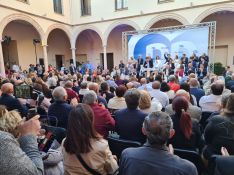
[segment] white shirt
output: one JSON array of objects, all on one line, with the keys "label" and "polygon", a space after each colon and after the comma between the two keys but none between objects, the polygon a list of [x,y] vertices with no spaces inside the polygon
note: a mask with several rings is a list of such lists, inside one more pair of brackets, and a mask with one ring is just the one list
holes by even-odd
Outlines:
[{"label": "white shirt", "polygon": [[199,100],[199,104],[202,109],[202,111],[206,111],[211,112],[219,111],[221,106],[221,101],[222,95],[216,95],[210,94],[212,95],[209,95],[201,97],[200,102]]},{"label": "white shirt", "polygon": [[169,98],[167,94],[163,92],[158,89],[154,89],[149,92],[151,97],[158,100],[164,108],[165,107],[168,105],[169,105]]},{"label": "white shirt", "polygon": [[146,109],[140,109],[141,111],[147,114],[154,112],[161,111],[162,110],[162,106],[160,102],[156,100],[155,100],[151,102],[151,107]]},{"label": "white shirt", "polygon": [[125,98],[124,97],[120,97],[114,96],[116,97],[111,98],[108,103],[108,108],[111,109],[123,109],[127,107],[125,100]]}]

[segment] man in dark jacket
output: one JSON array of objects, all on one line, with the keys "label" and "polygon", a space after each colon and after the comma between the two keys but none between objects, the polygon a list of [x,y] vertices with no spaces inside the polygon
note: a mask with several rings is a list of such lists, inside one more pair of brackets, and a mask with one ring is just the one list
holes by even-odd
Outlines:
[{"label": "man in dark jacket", "polygon": [[195,166],[190,162],[179,157],[173,154],[173,149],[171,145],[169,147],[169,151],[166,145],[166,141],[174,135],[173,124],[171,119],[169,115],[163,112],[154,112],[145,118],[142,130],[145,135],[147,136],[147,140],[146,144],[142,147],[138,148],[129,148],[124,150],[121,156],[120,165],[119,172],[120,170],[120,175],[129,175],[133,174],[142,175],[152,175],[150,174],[161,175],[163,174],[168,175],[198,175],[197,170]]},{"label": "man in dark jacket", "polygon": [[137,109],[139,104],[140,94],[140,92],[138,90],[134,89],[132,90],[128,90],[125,95],[125,99],[127,106],[127,108],[121,110],[116,112],[116,130],[118,134],[119,134],[121,139],[123,139],[141,142],[141,143],[145,143],[146,139],[146,137],[142,134],[141,130],[143,122],[147,114],[144,113]]},{"label": "man in dark jacket", "polygon": [[72,106],[67,103],[67,94],[66,90],[62,87],[58,87],[54,89],[52,95],[55,102],[52,104],[51,105],[48,110],[48,115],[51,116],[55,116],[58,120],[58,127],[68,128],[67,127],[68,117],[70,112],[72,108]]},{"label": "man in dark jacket", "polygon": [[6,106],[9,111],[12,110],[17,110],[19,111],[21,115],[26,117],[27,115],[27,110],[25,106],[21,105],[18,99],[13,96],[14,92],[14,88],[13,84],[9,83],[4,83],[6,84],[3,84],[1,88],[2,94],[0,98],[0,105],[2,105]]}]

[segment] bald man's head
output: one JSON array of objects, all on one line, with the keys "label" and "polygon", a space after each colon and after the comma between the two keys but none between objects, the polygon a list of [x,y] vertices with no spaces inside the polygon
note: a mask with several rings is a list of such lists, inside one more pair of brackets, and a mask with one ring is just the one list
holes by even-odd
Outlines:
[{"label": "bald man's head", "polygon": [[140,82],[143,86],[143,84],[147,84],[147,82],[146,78],[141,78]]},{"label": "bald man's head", "polygon": [[90,83],[88,87],[90,91],[91,90],[92,90],[96,93],[98,93],[99,89],[99,85],[96,83]]},{"label": "bald man's head", "polygon": [[134,84],[131,82],[130,82],[126,84],[127,88],[127,89],[131,89],[134,88]]},{"label": "bald man's head", "polygon": [[154,81],[152,85],[152,88],[155,89],[160,89],[161,85],[162,84],[158,81]]},{"label": "bald man's head", "polygon": [[6,83],[2,85],[1,88],[2,93],[5,94],[12,95],[14,91],[14,88],[12,83]]}]

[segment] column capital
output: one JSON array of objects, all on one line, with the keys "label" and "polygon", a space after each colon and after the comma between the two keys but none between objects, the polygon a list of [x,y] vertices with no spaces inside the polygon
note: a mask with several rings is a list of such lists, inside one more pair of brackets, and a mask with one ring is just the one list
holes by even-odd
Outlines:
[{"label": "column capital", "polygon": [[76,48],[69,48],[72,50],[76,50]]},{"label": "column capital", "polygon": [[108,46],[104,45],[103,44],[103,48],[106,48]]},{"label": "column capital", "polygon": [[48,45],[47,44],[43,44],[42,47],[48,47]]}]

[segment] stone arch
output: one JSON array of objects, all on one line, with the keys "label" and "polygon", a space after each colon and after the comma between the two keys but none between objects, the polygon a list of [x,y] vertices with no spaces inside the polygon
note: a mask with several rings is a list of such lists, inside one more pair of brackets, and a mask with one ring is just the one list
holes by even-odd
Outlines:
[{"label": "stone arch", "polygon": [[119,20],[121,21],[117,21],[111,24],[107,29],[104,34],[104,36],[103,45],[107,45],[108,38],[112,30],[116,28],[117,26],[122,25],[128,25],[132,27],[136,30],[141,30],[141,29],[138,25],[138,24],[132,21],[128,20]]},{"label": "stone arch", "polygon": [[151,26],[152,26],[159,21],[163,20],[164,19],[172,19],[176,20],[182,24],[183,25],[188,25],[189,23],[187,19],[180,15],[173,13],[169,13],[165,14],[159,15],[151,19],[146,25],[144,29],[146,30],[151,28]]},{"label": "stone arch", "polygon": [[48,38],[50,34],[53,30],[58,29],[62,30],[67,36],[69,40],[69,41],[71,45],[71,36],[72,38],[71,30],[67,27],[64,25],[56,23],[57,24],[52,24],[52,25],[48,27],[47,32],[46,30],[44,41],[46,45],[48,41]]},{"label": "stone arch", "polygon": [[208,16],[214,13],[222,11],[229,11],[234,12],[234,5],[226,4],[222,4],[218,5],[209,9],[206,10],[202,13],[194,20],[193,24],[197,24],[199,23]]},{"label": "stone arch", "polygon": [[44,37],[44,32],[41,26],[32,18],[26,15],[22,14],[12,14],[8,16],[4,17],[0,24],[1,28],[0,29],[0,35],[1,37],[5,28],[10,22],[20,20],[25,21],[31,24],[39,34],[42,41]]},{"label": "stone arch", "polygon": [[86,30],[91,30],[96,32],[100,38],[103,44],[103,39],[101,31],[96,27],[92,25],[86,25],[88,26],[83,26],[79,27],[76,29],[75,30],[72,35],[71,44],[71,48],[75,48],[76,42],[78,37],[80,33]]}]

